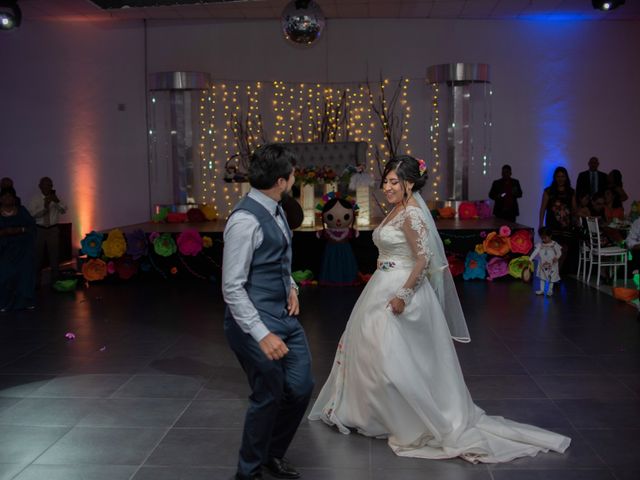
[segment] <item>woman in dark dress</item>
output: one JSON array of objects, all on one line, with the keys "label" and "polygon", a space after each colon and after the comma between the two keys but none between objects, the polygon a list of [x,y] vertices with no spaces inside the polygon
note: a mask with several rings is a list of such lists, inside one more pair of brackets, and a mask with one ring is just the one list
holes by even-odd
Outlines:
[{"label": "woman in dark dress", "polygon": [[35,221],[26,208],[18,204],[15,190],[11,187],[0,190],[0,312],[7,312],[11,310],[31,309],[35,308]]},{"label": "woman in dark dress", "polygon": [[561,245],[563,253],[559,263],[561,269],[570,251],[577,240],[574,215],[577,210],[576,197],[575,191],[572,187],[567,170],[563,167],[557,167],[554,172],[553,176],[553,180],[550,186],[544,189],[539,214],[539,227],[545,226],[551,229],[552,233],[552,239]]}]

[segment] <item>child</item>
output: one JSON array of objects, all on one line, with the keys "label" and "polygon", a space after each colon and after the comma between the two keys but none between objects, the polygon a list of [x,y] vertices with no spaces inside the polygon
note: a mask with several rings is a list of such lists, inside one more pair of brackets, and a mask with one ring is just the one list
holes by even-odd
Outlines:
[{"label": "child", "polygon": [[554,283],[560,281],[559,272],[559,260],[562,253],[561,246],[551,238],[551,230],[546,227],[542,227],[537,231],[542,241],[536,245],[534,250],[530,257],[532,261],[537,255],[539,258],[536,274],[540,280],[540,288],[535,293],[541,296],[544,292],[545,283],[549,281],[547,296],[552,296]]}]

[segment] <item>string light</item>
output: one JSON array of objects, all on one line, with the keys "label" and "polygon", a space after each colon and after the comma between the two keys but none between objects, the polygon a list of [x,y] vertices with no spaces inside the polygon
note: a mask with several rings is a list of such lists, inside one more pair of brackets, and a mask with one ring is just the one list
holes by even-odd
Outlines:
[{"label": "string light", "polygon": [[430,140],[432,160],[433,166],[431,170],[432,176],[434,180],[432,184],[433,188],[432,196],[436,201],[440,200],[439,196],[440,170],[440,157],[439,153],[440,145],[440,121],[439,88],[438,84],[433,83],[432,85],[432,93],[431,114],[432,120],[430,128]]},{"label": "string light", "polygon": [[[291,84],[277,80],[268,83],[265,92],[261,82],[240,82],[236,81],[216,82],[206,91],[202,91],[198,106],[199,132],[198,142],[201,177],[199,197],[203,203],[210,204],[219,217],[226,218],[241,195],[239,183],[224,182],[224,168],[228,160],[239,153],[233,130],[236,123],[244,117],[251,148],[260,143],[264,137],[267,141],[286,142],[328,142],[345,141],[366,142],[365,167],[371,173],[378,174],[376,150],[380,152],[384,160],[389,154],[384,131],[376,123],[373,108],[373,97],[366,84],[343,84],[301,83]],[[409,79],[401,81],[399,103],[402,113],[402,125],[401,146],[405,153],[411,154],[409,126],[412,112],[409,100]],[[272,127],[264,132],[262,122],[266,108],[271,110]],[[389,88],[389,78],[379,83],[381,91]],[[150,142],[154,142],[155,126],[149,130]],[[439,157],[435,151],[434,169],[439,169]],[[432,137],[432,145],[437,145],[436,141]],[[326,138],[321,137],[325,128]]]}]

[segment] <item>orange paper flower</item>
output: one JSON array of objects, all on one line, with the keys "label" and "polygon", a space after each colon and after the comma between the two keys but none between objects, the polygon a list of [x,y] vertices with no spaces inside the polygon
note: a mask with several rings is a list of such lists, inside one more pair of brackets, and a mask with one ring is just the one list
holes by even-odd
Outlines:
[{"label": "orange paper flower", "polygon": [[444,207],[438,209],[438,212],[441,218],[454,218],[456,213],[455,211],[456,210],[451,207]]},{"label": "orange paper flower", "polygon": [[99,259],[91,259],[84,263],[82,267],[82,271],[84,278],[88,281],[92,281],[101,280],[105,278],[107,274],[107,264],[103,260]]},{"label": "orange paper flower", "polygon": [[498,256],[503,256],[507,254],[511,249],[510,242],[509,238],[500,236],[497,232],[490,232],[487,236],[483,243],[485,252],[491,255]]}]

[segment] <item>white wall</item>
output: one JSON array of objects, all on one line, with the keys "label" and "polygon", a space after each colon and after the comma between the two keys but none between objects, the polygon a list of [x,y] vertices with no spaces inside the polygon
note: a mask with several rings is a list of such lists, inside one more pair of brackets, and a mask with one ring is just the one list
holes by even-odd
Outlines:
[{"label": "white wall", "polygon": [[[144,49],[144,32],[141,22],[130,23],[32,22],[24,21],[20,30],[0,35],[0,90],[2,94],[2,114],[0,118],[0,176],[12,176],[19,195],[26,201],[36,191],[39,178],[46,175],[52,177],[59,196],[69,204],[69,212],[62,220],[73,222],[75,242],[89,231],[145,220],[149,217],[146,156]],[[124,104],[124,112],[118,109],[119,104]]]},{"label": "white wall", "polygon": [[[602,170],[621,168],[631,197],[640,199],[640,163],[637,158],[640,123],[640,55],[640,22],[568,21],[497,21],[369,20],[328,20],[326,33],[318,44],[307,49],[290,45],[281,38],[278,21],[227,21],[223,22],[153,21],[147,25],[147,71],[183,70],[208,71],[217,79],[337,82],[377,79],[381,72],[388,78],[424,78],[427,65],[454,62],[481,62],[491,64],[494,93],[492,142],[494,165],[510,162],[525,191],[520,222],[536,226],[540,194],[556,165],[566,165],[574,180],[592,154],[600,157]],[[145,29],[141,22],[62,23],[26,21],[19,31],[0,35],[0,85],[3,101],[0,123],[0,176],[13,176],[23,198],[31,194],[40,175],[52,176],[59,192],[68,198],[77,236],[87,231],[143,221],[149,218],[145,110]],[[414,110],[411,143],[418,157],[426,152],[427,88],[416,87],[412,100]],[[117,104],[125,104],[126,111],[118,111]]]}]

